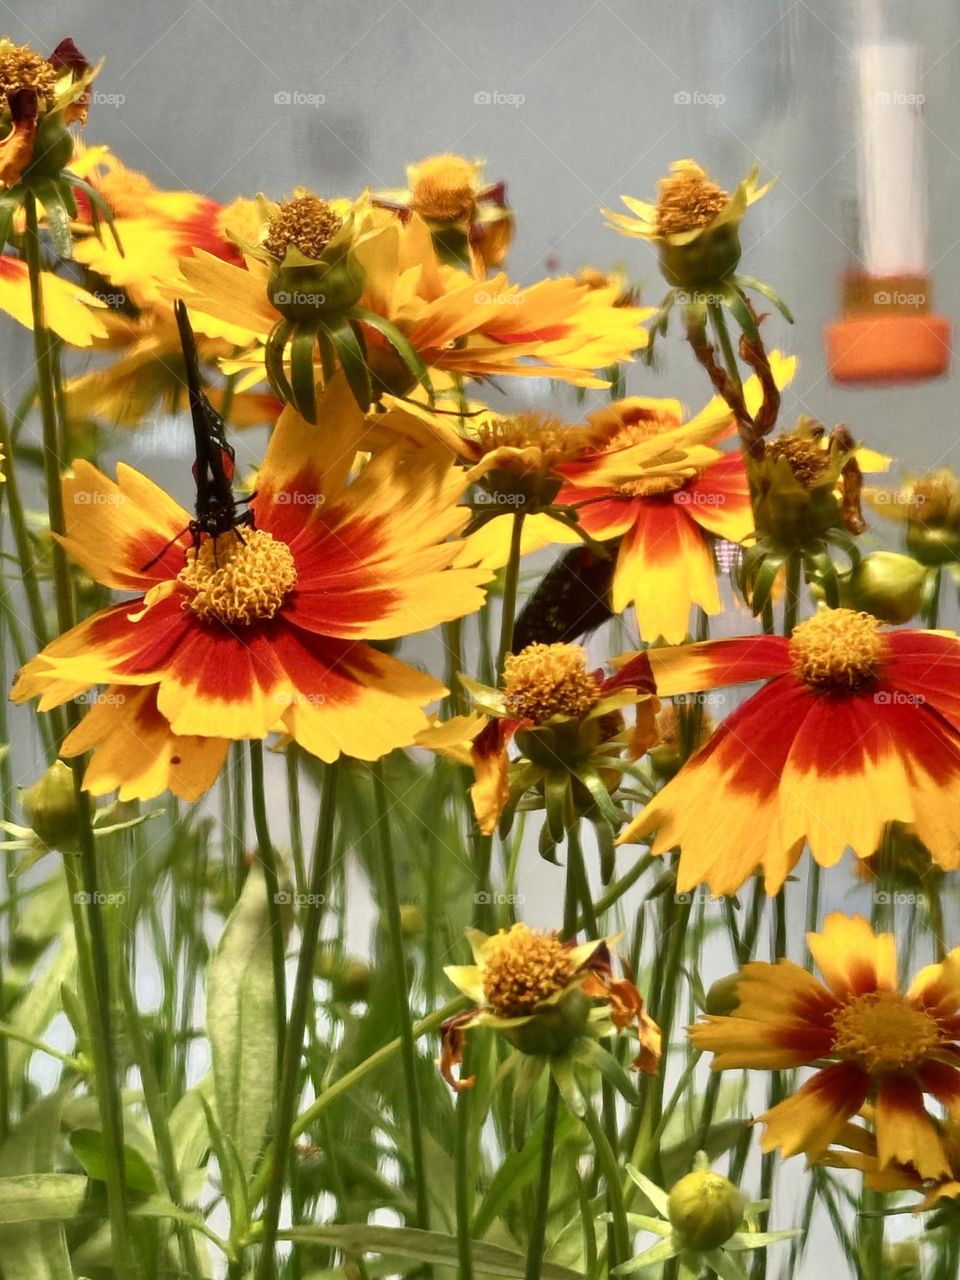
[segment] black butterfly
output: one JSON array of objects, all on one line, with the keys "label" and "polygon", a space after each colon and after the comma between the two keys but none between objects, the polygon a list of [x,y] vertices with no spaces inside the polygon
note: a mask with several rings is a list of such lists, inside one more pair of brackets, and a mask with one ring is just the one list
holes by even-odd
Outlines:
[{"label": "black butterfly", "polygon": [[[196,459],[192,469],[196,485],[195,517],[187,525],[196,554],[205,533],[215,540],[222,534],[233,531],[242,542],[241,526],[254,527],[254,512],[249,505],[255,494],[238,500],[234,495],[235,451],[227,440],[225,424],[203,393],[196,342],[185,304],[178,299],[175,309],[184,361],[195,442]],[[181,530],[141,571],[149,570],[182,535]]]}]

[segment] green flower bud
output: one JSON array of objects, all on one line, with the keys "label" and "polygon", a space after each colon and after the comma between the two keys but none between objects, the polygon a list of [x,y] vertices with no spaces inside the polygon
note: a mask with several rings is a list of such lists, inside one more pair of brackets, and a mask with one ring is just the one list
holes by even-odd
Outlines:
[{"label": "green flower bud", "polygon": [[[40,779],[22,794],[21,803],[28,825],[32,827],[39,840],[49,848],[64,851],[74,850],[78,845],[81,819],[75,792],[72,772],[69,766],[60,759],[47,769]],[[91,815],[93,808],[90,797],[84,793],[82,803],[86,804]]]},{"label": "green flower bud", "polygon": [[704,1009],[707,1014],[718,1016],[726,1016],[731,1014],[739,1005],[738,988],[742,974],[737,971],[715,981],[709,989],[706,995]]},{"label": "green flower bud", "polygon": [[923,565],[933,567],[956,562],[960,557],[960,531],[946,526],[937,527],[925,525],[917,521],[909,521],[907,527],[905,542],[908,553]]},{"label": "green flower bud", "polygon": [[741,258],[739,226],[734,220],[704,231],[689,243],[677,244],[666,241],[659,245],[659,256],[661,271],[668,283],[676,287],[693,290],[708,291],[715,288],[734,272]]},{"label": "green flower bud", "polygon": [[508,1042],[525,1054],[552,1056],[562,1053],[585,1030],[591,1008],[591,1000],[578,988],[573,988],[555,1003],[542,1005],[525,1021],[516,1026],[500,1029]]},{"label": "green flower bud", "polygon": [[747,1202],[740,1190],[726,1177],[705,1169],[697,1169],[682,1178],[675,1185],[668,1196],[668,1218],[682,1247],[697,1251],[705,1251],[720,1247],[737,1231],[742,1222]]},{"label": "green flower bud", "polygon": [[59,177],[63,169],[70,165],[74,151],[74,139],[69,130],[62,111],[43,114],[39,121],[34,146],[33,158],[24,171],[23,180],[28,183],[33,180]]},{"label": "green flower bud", "polygon": [[884,622],[895,625],[909,621],[919,610],[926,576],[926,568],[911,557],[887,551],[878,551],[863,558],[850,574],[847,586],[847,596],[851,608],[870,613]]}]

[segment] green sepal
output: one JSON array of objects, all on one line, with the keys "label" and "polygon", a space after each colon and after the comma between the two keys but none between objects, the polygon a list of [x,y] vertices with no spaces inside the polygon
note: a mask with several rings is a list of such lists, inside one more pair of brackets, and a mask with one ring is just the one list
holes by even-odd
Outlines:
[{"label": "green sepal", "polygon": [[298,326],[294,330],[291,345],[291,375],[292,401],[303,418],[312,423],[316,423],[317,415],[315,382],[314,351],[317,335],[314,330]]}]

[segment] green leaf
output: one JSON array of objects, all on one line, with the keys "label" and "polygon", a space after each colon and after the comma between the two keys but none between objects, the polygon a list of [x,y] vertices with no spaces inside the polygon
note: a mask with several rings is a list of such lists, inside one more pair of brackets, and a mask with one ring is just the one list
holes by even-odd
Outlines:
[{"label": "green leaf", "polygon": [[358,337],[348,323],[339,328],[327,331],[350,389],[359,408],[365,413],[369,408],[372,400],[372,388],[365,356]]},{"label": "green leaf", "polygon": [[581,1036],[573,1044],[568,1052],[570,1057],[579,1065],[599,1071],[621,1094],[632,1105],[639,1105],[639,1097],[632,1079],[618,1059],[598,1042]]},{"label": "green leaf", "polygon": [[82,1175],[47,1173],[43,1174],[28,1174],[0,1178],[0,1224],[39,1222],[63,1222],[82,1216],[82,1208],[88,1187],[88,1179]]},{"label": "green leaf", "polygon": [[749,289],[759,293],[773,303],[780,312],[789,323],[794,324],[794,316],[782,296],[771,286],[753,277],[737,274],[737,282],[743,288]]},{"label": "green leaf", "polygon": [[317,336],[312,329],[295,330],[291,346],[291,385],[293,393],[293,401],[299,413],[309,422],[315,423],[317,418],[315,386],[315,373],[313,354]]},{"label": "green leaf", "polygon": [[644,1194],[660,1216],[666,1217],[668,1212],[668,1196],[666,1192],[633,1165],[627,1165],[627,1174],[635,1184]]},{"label": "green leaf", "polygon": [[613,1269],[612,1275],[624,1275],[631,1274],[658,1264],[676,1256],[677,1251],[672,1239],[664,1239],[630,1261]]},{"label": "green leaf", "polygon": [[[76,1129],[70,1136],[70,1144],[76,1158],[92,1180],[106,1182],[110,1157],[106,1150],[103,1135],[100,1131],[89,1129]],[[148,1195],[157,1192],[157,1180],[154,1172],[141,1154],[128,1145],[124,1145],[124,1169],[126,1185],[130,1190]]]},{"label": "green leaf", "polygon": [[363,308],[355,307],[350,311],[350,316],[373,329],[386,339],[403,362],[427,392],[430,403],[434,402],[434,392],[428,369],[417,352],[400,331],[391,323],[384,318]]},{"label": "green leaf", "polygon": [[270,386],[275,395],[284,402],[293,402],[293,392],[284,367],[283,354],[293,328],[289,321],[282,319],[275,324],[266,341],[264,357],[266,375]]},{"label": "green leaf", "polygon": [[[73,1272],[63,1224],[59,1222],[29,1222],[0,1227],[0,1250],[4,1280],[73,1280]],[[0,1152],[0,1176],[43,1172],[53,1168],[60,1144],[61,1109],[68,1087],[62,1087],[39,1101],[23,1116]]]},{"label": "green leaf", "polygon": [[271,944],[271,927],[263,871],[255,864],[247,875],[242,894],[228,920],[208,970],[207,1031],[211,1049],[216,1117],[224,1136],[236,1148],[245,1177],[249,1178],[262,1149],[276,1089],[276,1026]]},{"label": "green leaf", "polygon": [[[427,1264],[457,1268],[458,1259],[458,1242],[456,1236],[410,1228],[383,1227],[364,1224],[322,1227],[305,1226],[279,1232],[279,1238],[317,1245],[329,1245],[355,1256],[372,1253],[411,1259]],[[471,1254],[477,1270],[492,1276],[522,1279],[526,1274],[526,1260],[522,1255],[500,1246],[481,1241],[471,1241]],[[581,1273],[543,1261],[540,1270],[541,1280],[585,1280]]]}]

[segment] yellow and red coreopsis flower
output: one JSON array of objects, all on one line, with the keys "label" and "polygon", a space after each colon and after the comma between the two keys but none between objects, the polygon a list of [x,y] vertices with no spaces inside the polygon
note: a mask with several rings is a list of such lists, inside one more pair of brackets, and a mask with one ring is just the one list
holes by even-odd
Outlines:
[{"label": "yellow and red coreopsis flower", "polygon": [[[946,1160],[946,1168],[932,1178],[922,1174],[915,1164],[895,1160],[885,1164],[881,1163],[876,1134],[853,1122],[842,1127],[830,1148],[820,1159],[820,1163],[846,1169],[854,1169],[863,1173],[867,1187],[877,1192],[918,1191],[924,1196],[913,1209],[916,1214],[936,1208],[943,1201],[956,1201],[960,1196],[960,1120],[954,1115],[935,1122]],[[871,1121],[875,1116],[874,1107],[865,1107],[862,1112]]]},{"label": "yellow and red coreopsis flower", "polygon": [[[543,280],[522,289],[501,272],[485,281],[441,262],[425,222],[414,214],[403,224],[396,215],[360,200],[353,209],[354,242],[349,254],[363,283],[357,306],[397,330],[429,371],[480,379],[501,375],[553,377],[582,386],[606,386],[593,372],[630,357],[648,343],[643,323],[652,310],[615,305],[617,288],[592,290],[570,277]],[[198,330],[219,334],[224,324],[243,331],[252,351],[235,366],[245,371],[245,383],[263,376],[265,343],[282,316],[269,297],[270,266],[248,254],[240,267],[201,251],[180,265],[186,282],[182,285]],[[406,391],[415,383],[387,340],[370,323],[363,326],[369,370],[377,392]]]},{"label": "yellow and red coreopsis flower", "polygon": [[960,948],[951,952],[942,963],[923,968],[903,995],[898,988],[895,937],[891,934],[875,935],[866,920],[837,913],[826,918],[822,933],[807,935],[810,951],[823,976],[824,983],[792,961],[752,962],[743,967],[736,989],[738,1005],[730,1016],[714,1016],[690,1029],[694,1046],[714,1053],[713,1068],[787,1069],[824,1063],[811,1080],[760,1118],[764,1126],[763,1150],[779,1149],[787,1156],[803,1152],[812,1158],[820,1157],[868,1101],[873,1107],[880,1169],[895,1162],[913,1165],[923,1178],[940,1178],[951,1171],[939,1130],[924,1107],[925,1094],[955,1112],[960,1101]]},{"label": "yellow and red coreopsis flower", "polygon": [[[567,450],[552,463],[552,473],[561,481],[552,499],[557,508],[575,511],[581,531],[597,541],[618,539],[610,605],[616,613],[634,605],[641,636],[650,641],[660,637],[674,644],[687,635],[691,608],[696,604],[712,615],[722,610],[713,549],[715,537],[741,543],[755,529],[747,477],[740,451],[723,452],[718,446],[736,430],[730,409],[718,396],[687,421],[677,400],[630,397],[589,415],[586,427],[567,428]],[[507,523],[494,520],[469,538],[464,554],[491,568],[504,564],[510,547]],[[525,553],[552,542],[577,543],[578,533],[543,511],[525,518],[521,548]],[[792,379],[797,361],[774,352],[770,358],[774,378],[782,388]],[[748,408],[755,410],[763,395],[757,378],[751,378],[743,388]]]},{"label": "yellow and red coreopsis flower", "polygon": [[705,880],[717,894],[735,893],[754,871],[763,867],[768,893],[778,891],[808,842],[815,860],[825,867],[837,863],[848,847],[861,859],[874,853],[885,823],[910,823],[939,867],[960,868],[960,637],[944,631],[882,630],[874,616],[842,608],[822,611],[799,625],[791,637],[761,636],[646,650],[659,694],[671,695],[760,680],[769,682],[724,720],[713,735],[621,835],[621,844],[657,832],[652,848],[658,855],[679,846],[678,889],[688,890]]},{"label": "yellow and red coreopsis flower", "polygon": [[168,787],[190,800],[205,791],[217,774],[230,740],[263,738],[273,729],[284,729],[306,750],[326,761],[343,754],[370,760],[412,742],[428,722],[422,708],[445,691],[438,682],[366,643],[420,631],[479,608],[485,571],[448,569],[460,545],[455,538],[468,513],[455,505],[464,481],[449,462],[435,456],[411,466],[394,450],[385,450],[347,482],[364,421],[338,380],[322,404],[331,439],[323,462],[307,424],[288,408],[274,429],[251,505],[257,526],[191,546],[187,512],[146,477],[121,464],[116,483],[84,462],[64,482],[68,551],[99,583],[136,596],[95,615],[49,645],[21,671],[12,696],[19,702],[38,695],[45,710],[100,684],[108,687],[64,745],[66,755],[93,750],[84,785],[97,795],[118,788],[122,797],[148,798]]}]

